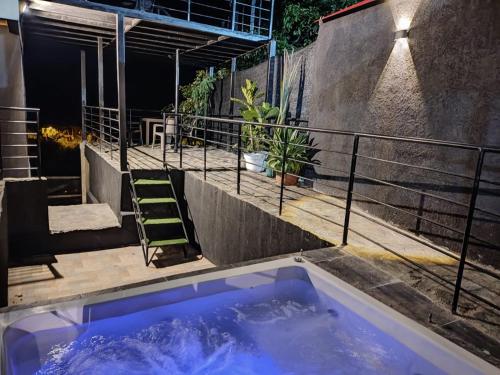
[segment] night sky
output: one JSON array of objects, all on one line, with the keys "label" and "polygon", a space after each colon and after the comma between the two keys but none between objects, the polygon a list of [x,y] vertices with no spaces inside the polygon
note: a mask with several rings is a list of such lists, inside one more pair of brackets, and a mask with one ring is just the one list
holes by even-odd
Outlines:
[{"label": "night sky", "polygon": [[[24,65],[28,106],[41,107],[41,124],[51,123],[60,126],[80,126],[81,121],[80,78],[80,47],[71,45],[62,44],[50,39],[35,37],[29,37],[25,40],[24,59]],[[126,77],[127,107],[153,109],[160,109],[174,100],[174,94],[175,66],[172,60],[161,57],[135,54],[127,51],[126,62]],[[116,82],[115,49],[113,45],[104,49],[105,105],[112,107],[116,106]],[[87,101],[89,105],[97,105],[97,51],[92,48],[87,48]],[[185,66],[181,71],[181,83],[189,82],[193,75],[193,69]]]},{"label": "night sky", "polygon": [[[52,39],[34,36],[27,36],[24,41],[24,65],[26,88],[27,106],[41,108],[40,117],[41,125],[51,125],[62,128],[71,127],[81,127],[80,47],[60,43]],[[160,109],[174,101],[175,66],[173,60],[157,56],[141,55],[127,51],[126,60],[126,87],[128,108]],[[104,48],[105,107],[116,107],[116,54],[114,45]],[[97,52],[95,48],[86,48],[87,68],[87,105],[98,105],[97,70]],[[45,162],[46,172],[52,175],[79,172],[79,158],[67,155],[65,160],[63,156]],[[190,82],[194,74],[193,67],[181,67],[181,85]],[[56,156],[46,152],[45,158]],[[66,161],[61,164],[61,159]]]}]

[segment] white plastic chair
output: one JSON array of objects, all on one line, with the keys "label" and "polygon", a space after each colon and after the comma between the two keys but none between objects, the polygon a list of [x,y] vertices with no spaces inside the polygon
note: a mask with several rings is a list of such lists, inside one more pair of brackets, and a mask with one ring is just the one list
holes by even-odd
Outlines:
[{"label": "white plastic chair", "polygon": [[162,151],[164,148],[165,143],[164,132],[164,128],[163,124],[154,124],[153,126],[152,143],[151,148],[155,148],[154,147],[156,143],[156,138],[160,136],[160,144]]}]

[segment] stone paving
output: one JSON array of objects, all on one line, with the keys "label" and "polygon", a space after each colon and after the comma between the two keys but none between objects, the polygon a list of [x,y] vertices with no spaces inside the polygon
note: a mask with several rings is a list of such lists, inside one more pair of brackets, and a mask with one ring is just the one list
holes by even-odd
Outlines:
[{"label": "stone paving", "polygon": [[145,266],[142,251],[139,246],[80,253],[57,255],[46,264],[9,268],[9,305],[30,304],[43,301],[44,303],[55,298],[68,297],[126,285],[153,279],[214,267],[210,260],[192,254],[186,262],[181,251],[159,254],[159,259],[148,267]]}]

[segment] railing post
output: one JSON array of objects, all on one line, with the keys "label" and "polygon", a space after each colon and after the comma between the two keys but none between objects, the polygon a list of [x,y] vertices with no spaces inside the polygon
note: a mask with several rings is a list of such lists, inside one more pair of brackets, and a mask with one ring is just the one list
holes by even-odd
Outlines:
[{"label": "railing post", "polygon": [[132,145],[132,110],[130,107],[128,110],[128,124],[127,128],[128,130],[127,139],[127,143],[130,148]]},{"label": "railing post", "polygon": [[479,149],[479,154],[476,166],[475,175],[471,194],[469,202],[468,211],[465,230],[464,231],[459,266],[456,280],[451,312],[456,313],[457,311],[462,281],[466,259],[471,230],[479,188],[485,152],[483,149]]},{"label": "railing post", "polygon": [[270,103],[274,105],[275,102],[274,87],[276,79],[276,67],[275,69],[276,61],[276,56],[277,46],[275,40],[271,40],[268,44],[268,56],[267,73],[266,84],[265,101]]},{"label": "railing post", "polygon": [[175,128],[177,129],[176,131],[179,135],[180,139],[179,146],[179,168],[181,168],[182,170],[183,164],[183,154],[182,135],[182,118],[180,122],[178,119],[179,115],[175,114],[176,122]]},{"label": "railing post", "polygon": [[[237,62],[237,58],[234,56],[231,60],[231,64],[230,87],[230,98],[235,97],[235,84],[236,76]],[[229,123],[227,125],[228,132],[227,137],[227,151],[229,151],[231,147],[232,138],[231,134],[233,133],[234,129],[234,125]],[[230,99],[229,108],[229,118],[233,120],[234,110],[234,102]]]},{"label": "railing post", "polygon": [[269,18],[269,25],[268,36],[270,40],[272,37],[273,26],[274,12],[274,4],[275,0],[271,0],[271,10]]},{"label": "railing post", "polygon": [[36,114],[36,129],[37,137],[38,167],[37,169],[38,173],[38,178],[41,179],[42,175],[42,164],[41,143],[41,139],[40,132],[41,130],[40,127],[39,112],[37,109]]},{"label": "railing post", "polygon": [[99,135],[100,143],[99,150],[102,151],[102,144],[105,139],[103,134],[105,131],[104,126],[104,116],[102,108],[104,107],[104,78],[103,55],[103,39],[98,36],[97,41],[98,72],[98,91],[99,113]]},{"label": "railing post", "polygon": [[162,156],[163,164],[164,168],[166,164],[166,147],[167,149],[166,143],[167,139],[166,130],[167,124],[166,117],[166,113],[164,112],[162,113],[163,129],[163,141]]},{"label": "railing post", "polygon": [[250,19],[250,33],[252,34],[254,33],[255,25],[255,14],[256,0],[252,0],[251,2]]},{"label": "railing post", "polygon": [[188,5],[187,16],[187,21],[191,21],[191,0],[188,0],[187,7]]},{"label": "railing post", "polygon": [[120,159],[120,171],[127,171],[127,155],[126,132],[126,102],[125,79],[125,33],[124,16],[120,14],[116,14],[116,47],[117,79],[118,112]]},{"label": "railing post", "polygon": [[233,5],[232,14],[232,23],[231,30],[234,31],[236,30],[236,14],[237,0],[232,0]]},{"label": "railing post", "polygon": [[206,180],[206,176],[207,154],[207,122],[205,118],[204,120],[204,130],[203,134],[204,150],[204,159],[203,157],[204,163],[204,168],[203,166],[204,174],[204,180]]},{"label": "railing post", "polygon": [[347,195],[346,204],[344,225],[343,234],[343,240],[342,245],[347,245],[349,227],[350,215],[351,208],[354,183],[358,148],[359,144],[359,135],[355,134],[354,137],[351,163],[349,179]]},{"label": "railing post", "polygon": [[[111,119],[111,110],[108,110],[108,125],[108,136],[109,144],[110,156],[112,160],[113,158],[113,138],[112,134],[113,122]],[[126,118],[125,116],[125,120],[126,122]],[[118,126],[120,126],[119,124],[118,122]]]},{"label": "railing post", "polygon": [[286,127],[281,129],[285,132],[284,134],[283,149],[282,160],[281,173],[280,192],[279,213],[280,216],[282,214],[283,200],[284,186],[284,182],[286,171],[286,159],[287,155],[288,137],[288,128]]},{"label": "railing post", "polygon": [[238,130],[237,151],[237,192],[238,196],[240,194],[241,174],[241,146],[242,148],[241,139],[241,124],[237,124]]}]

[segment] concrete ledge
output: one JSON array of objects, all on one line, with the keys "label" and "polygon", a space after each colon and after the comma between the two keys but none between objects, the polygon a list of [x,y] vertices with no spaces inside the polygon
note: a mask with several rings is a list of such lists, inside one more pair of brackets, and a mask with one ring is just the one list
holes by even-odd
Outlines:
[{"label": "concrete ledge", "polygon": [[134,215],[127,215],[122,217],[122,224],[118,227],[112,227],[101,229],[64,232],[51,234],[49,239],[50,253],[55,254],[70,253],[77,252],[98,250],[123,247],[138,244],[137,230]]},{"label": "concrete ledge", "polygon": [[197,243],[206,257],[212,262],[218,265],[231,264],[256,259],[291,253],[302,250],[309,250],[329,246],[330,244],[311,233],[272,214],[265,211],[251,203],[243,200],[202,179],[196,173],[173,170],[171,174],[177,196],[180,201],[181,209],[187,228],[191,233],[191,241]]},{"label": "concrete ledge", "polygon": [[5,186],[4,182],[0,181],[0,307],[7,306],[8,304],[8,228],[7,207],[7,203],[5,191]]}]

